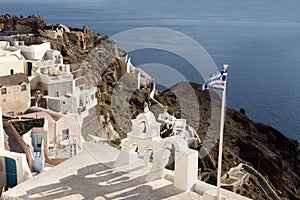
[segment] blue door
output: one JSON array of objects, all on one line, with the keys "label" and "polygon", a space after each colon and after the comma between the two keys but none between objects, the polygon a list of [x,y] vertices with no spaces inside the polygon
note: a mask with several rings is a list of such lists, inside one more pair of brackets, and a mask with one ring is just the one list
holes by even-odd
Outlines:
[{"label": "blue door", "polygon": [[29,62],[27,63],[28,75],[29,76],[33,75],[32,74],[32,64],[33,63]]},{"label": "blue door", "polygon": [[17,176],[16,165],[16,161],[14,159],[8,158],[6,156],[5,160],[6,170],[7,186],[9,187],[13,187],[17,185]]}]

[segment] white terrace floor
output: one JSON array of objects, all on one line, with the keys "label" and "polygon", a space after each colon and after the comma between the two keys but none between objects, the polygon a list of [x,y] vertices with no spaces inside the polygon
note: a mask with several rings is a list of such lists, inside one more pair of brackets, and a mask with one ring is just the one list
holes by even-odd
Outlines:
[{"label": "white terrace floor", "polygon": [[[131,199],[174,199],[202,200],[203,196],[191,191],[186,192],[174,188],[172,180],[162,179],[149,182],[146,181],[147,176],[150,169],[143,166],[143,161],[138,161],[132,165],[128,165],[121,167],[112,167],[119,154],[119,151],[106,144],[99,144],[90,142],[84,144],[85,148],[84,151],[59,165],[23,183],[4,193],[3,199],[34,199],[38,200],[53,199],[87,199],[85,200],[94,199]],[[227,196],[233,195],[231,199],[248,199],[224,190]],[[205,188],[210,187],[208,184],[203,183]],[[198,187],[203,188],[200,184]]]}]

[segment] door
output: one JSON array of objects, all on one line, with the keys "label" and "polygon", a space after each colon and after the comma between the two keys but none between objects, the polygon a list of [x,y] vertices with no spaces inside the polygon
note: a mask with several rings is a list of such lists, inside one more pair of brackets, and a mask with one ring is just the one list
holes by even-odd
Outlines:
[{"label": "door", "polygon": [[27,63],[28,76],[31,76],[32,74],[32,63],[30,62]]},{"label": "door", "polygon": [[16,165],[16,161],[14,159],[8,158],[6,156],[5,160],[6,170],[7,186],[9,187],[13,187],[17,185],[17,176]]}]

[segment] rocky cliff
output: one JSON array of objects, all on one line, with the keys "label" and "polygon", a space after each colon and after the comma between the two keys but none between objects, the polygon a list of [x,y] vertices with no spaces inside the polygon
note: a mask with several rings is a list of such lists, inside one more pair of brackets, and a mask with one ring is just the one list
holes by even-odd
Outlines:
[{"label": "rocky cliff", "polygon": [[39,28],[40,29],[44,29],[45,25],[45,23],[42,17],[33,15],[25,17],[21,15],[22,16],[14,16],[7,14],[0,16],[0,25],[4,28],[1,28],[0,35],[7,35],[22,34],[37,33]]}]

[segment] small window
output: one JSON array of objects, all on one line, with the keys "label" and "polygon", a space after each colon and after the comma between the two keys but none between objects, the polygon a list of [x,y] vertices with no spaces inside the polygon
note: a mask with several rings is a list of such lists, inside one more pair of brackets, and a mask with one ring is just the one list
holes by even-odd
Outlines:
[{"label": "small window", "polygon": [[63,101],[62,104],[65,105],[66,103],[66,101]]},{"label": "small window", "polygon": [[7,94],[7,89],[5,88],[1,88],[1,93],[2,95]]},{"label": "small window", "polygon": [[59,91],[56,92],[56,97],[59,97],[60,95]]},{"label": "small window", "polygon": [[69,138],[69,129],[64,129],[66,130],[62,130],[62,140],[68,140]]},{"label": "small window", "polygon": [[14,74],[14,70],[12,68],[10,71],[11,76],[12,75]]},{"label": "small window", "polygon": [[27,90],[26,85],[21,85],[21,91],[26,91]]}]

